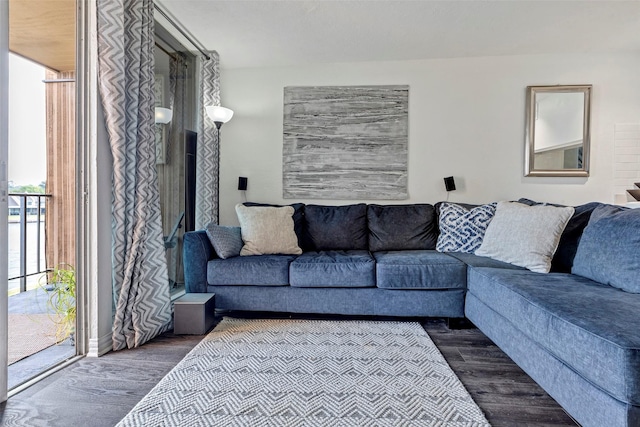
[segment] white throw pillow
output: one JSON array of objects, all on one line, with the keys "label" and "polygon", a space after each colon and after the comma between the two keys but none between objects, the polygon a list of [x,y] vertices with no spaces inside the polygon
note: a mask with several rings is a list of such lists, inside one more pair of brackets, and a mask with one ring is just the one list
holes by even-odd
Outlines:
[{"label": "white throw pillow", "polygon": [[550,271],[551,261],[559,243],[560,238],[568,222],[574,214],[574,208],[543,205],[530,206],[515,202],[498,202],[495,214],[486,231],[483,242],[475,254],[488,257],[523,267],[535,272],[546,273]]},{"label": "white throw pillow", "polygon": [[298,245],[298,239],[294,231],[294,223],[293,218],[294,208],[290,206],[280,207],[262,207],[256,206],[248,207],[238,203],[236,210],[241,227],[242,238],[244,245],[240,253],[241,256],[272,254],[301,254],[302,250]]}]

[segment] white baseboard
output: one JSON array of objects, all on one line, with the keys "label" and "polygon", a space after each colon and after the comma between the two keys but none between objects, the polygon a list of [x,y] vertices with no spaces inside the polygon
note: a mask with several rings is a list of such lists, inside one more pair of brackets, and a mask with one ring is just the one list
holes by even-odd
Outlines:
[{"label": "white baseboard", "polygon": [[112,333],[108,333],[98,338],[89,338],[89,346],[88,350],[87,357],[98,357],[103,355],[107,353],[113,349]]}]

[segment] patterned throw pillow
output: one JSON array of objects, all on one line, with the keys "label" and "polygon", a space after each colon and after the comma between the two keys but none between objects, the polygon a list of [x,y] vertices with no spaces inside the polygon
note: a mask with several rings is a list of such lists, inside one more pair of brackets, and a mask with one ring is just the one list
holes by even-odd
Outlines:
[{"label": "patterned throw pillow", "polygon": [[487,228],[495,213],[497,203],[483,205],[469,210],[462,206],[446,202],[441,204],[439,223],[440,234],[437,241],[436,250],[442,252],[455,252],[474,253],[481,245]]},{"label": "patterned throw pillow", "polygon": [[215,251],[219,258],[224,259],[239,256],[243,245],[240,227],[236,227],[220,226],[214,223],[209,223],[205,229],[206,233]]}]

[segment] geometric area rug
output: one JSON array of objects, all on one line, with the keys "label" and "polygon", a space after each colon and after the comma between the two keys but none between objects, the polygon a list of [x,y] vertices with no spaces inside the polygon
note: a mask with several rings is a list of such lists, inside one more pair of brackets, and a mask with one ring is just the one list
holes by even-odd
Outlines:
[{"label": "geometric area rug", "polygon": [[255,320],[226,317],[137,404],[117,426],[405,426],[489,426],[487,420],[419,323],[411,322],[298,320],[284,319]]}]

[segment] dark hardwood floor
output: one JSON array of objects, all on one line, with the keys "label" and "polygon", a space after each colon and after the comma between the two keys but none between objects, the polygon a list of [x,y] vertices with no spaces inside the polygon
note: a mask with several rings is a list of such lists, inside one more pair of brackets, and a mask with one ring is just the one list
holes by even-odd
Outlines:
[{"label": "dark hardwood floor", "polygon": [[494,427],[503,426],[576,426],[577,424],[558,404],[484,334],[477,329],[449,330],[443,320],[429,320],[421,323],[453,370],[467,389],[476,403],[480,406],[488,420]]},{"label": "dark hardwood floor", "polygon": [[[203,336],[182,336],[166,333],[139,348],[110,353],[100,358],[84,358],[9,399],[6,403],[0,405],[0,426],[93,426],[113,426],[177,363],[201,340]],[[494,427],[505,426],[572,426],[576,425],[557,403],[552,399],[485,336],[477,329],[449,330],[444,320],[426,320],[423,325],[446,359]]]}]

